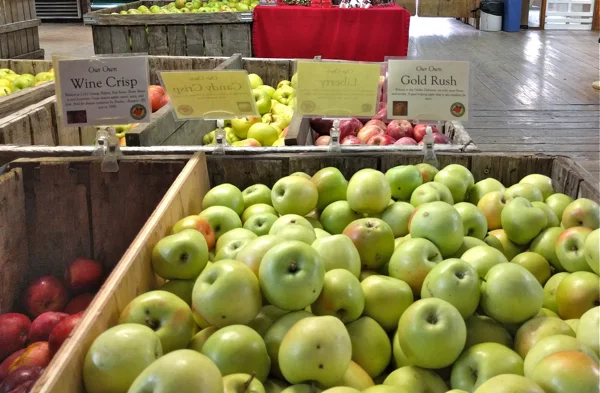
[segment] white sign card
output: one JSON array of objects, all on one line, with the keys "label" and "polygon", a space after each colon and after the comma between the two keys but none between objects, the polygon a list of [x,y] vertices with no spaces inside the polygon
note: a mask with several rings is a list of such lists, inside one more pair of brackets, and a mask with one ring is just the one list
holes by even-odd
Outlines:
[{"label": "white sign card", "polygon": [[109,125],[150,122],[151,109],[149,104],[148,89],[148,62],[146,56],[123,56],[119,57],[97,57],[85,59],[69,59],[57,61],[59,90],[58,98],[64,125],[69,126]]},{"label": "white sign card", "polygon": [[470,90],[469,81],[470,77],[469,62],[453,61],[409,60],[388,60],[387,115],[388,119],[435,120],[465,120],[469,118],[469,96]]}]

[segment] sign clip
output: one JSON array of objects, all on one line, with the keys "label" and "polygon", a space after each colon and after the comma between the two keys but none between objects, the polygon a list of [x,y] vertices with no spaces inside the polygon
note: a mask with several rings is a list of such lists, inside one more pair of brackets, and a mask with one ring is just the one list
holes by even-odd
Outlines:
[{"label": "sign clip", "polygon": [[434,149],[434,143],[431,126],[428,125],[426,128],[426,133],[423,139],[423,146],[424,158],[423,162],[431,165],[438,169],[439,165]]},{"label": "sign clip", "polygon": [[339,142],[340,132],[340,120],[336,118],[333,122],[333,125],[330,131],[330,140],[329,147],[328,151],[337,153],[341,152],[341,147]]},{"label": "sign clip", "polygon": [[119,168],[118,159],[121,155],[119,138],[116,137],[116,131],[114,127],[109,127],[106,129],[98,129],[95,148],[91,156],[100,156],[104,157],[101,164],[101,172],[118,172]]},{"label": "sign clip", "polygon": [[224,147],[229,145],[226,139],[226,134],[224,128],[224,119],[217,119],[217,129],[215,133],[215,149],[212,154],[219,155],[224,155],[225,151]]}]

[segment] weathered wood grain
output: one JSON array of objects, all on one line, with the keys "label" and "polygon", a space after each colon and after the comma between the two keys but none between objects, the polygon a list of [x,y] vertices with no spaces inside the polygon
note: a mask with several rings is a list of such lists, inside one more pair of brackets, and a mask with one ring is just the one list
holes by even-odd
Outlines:
[{"label": "weathered wood grain", "polygon": [[[225,55],[223,51],[222,30],[222,25],[216,24],[209,25],[203,25],[203,37],[204,41],[205,53],[208,56],[221,56]],[[232,55],[233,53],[228,54]]]},{"label": "weathered wood grain", "polygon": [[186,40],[187,56],[204,56],[205,54],[204,42],[203,33],[203,29],[202,25],[187,25],[185,30],[186,36]]},{"label": "weathered wood grain", "polygon": [[252,39],[251,37],[252,33],[250,24],[232,24],[227,26],[223,26],[222,33],[223,55],[229,56],[236,53],[240,53],[244,56],[248,57],[252,56]]},{"label": "weathered wood grain", "polygon": [[148,41],[149,45],[148,52],[151,55],[168,55],[167,32],[166,26],[162,25],[158,25],[154,26],[148,26]]},{"label": "weathered wood grain", "polygon": [[112,26],[110,27],[112,46],[112,53],[131,53],[132,49],[130,41],[129,31],[128,27],[124,26]]}]

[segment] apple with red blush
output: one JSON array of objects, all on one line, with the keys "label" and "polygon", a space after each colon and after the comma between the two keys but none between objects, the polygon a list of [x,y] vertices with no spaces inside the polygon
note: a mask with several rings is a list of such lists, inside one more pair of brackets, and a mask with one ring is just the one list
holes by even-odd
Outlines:
[{"label": "apple with red blush", "polygon": [[17,313],[8,313],[6,314],[0,315],[0,361],[4,360],[7,357],[20,349],[24,348],[28,339],[28,335],[31,324],[31,320],[23,314]]},{"label": "apple with red blush", "polygon": [[31,283],[25,292],[24,299],[24,306],[30,316],[35,318],[45,312],[52,311],[58,312],[63,310],[68,300],[68,294],[67,290],[63,284],[58,278],[51,276],[42,276]]},{"label": "apple with red blush", "polygon": [[[380,103],[380,105],[377,112],[372,118],[372,120],[378,120],[382,122],[387,118],[387,108],[385,104],[386,103]],[[384,127],[385,129],[385,125],[384,123]]]},{"label": "apple with red blush", "polygon": [[331,137],[328,135],[321,135],[323,136],[319,136],[315,141],[315,145],[318,146],[325,146],[330,144]]},{"label": "apple with red blush", "polygon": [[449,138],[444,134],[437,132],[433,132],[432,135],[433,140],[434,144],[450,144],[451,142]]},{"label": "apple with red blush", "polygon": [[10,355],[0,363],[0,383],[6,378],[9,373],[9,369],[11,364],[25,351],[25,348],[23,348],[19,350]]},{"label": "apple with red blush", "polygon": [[412,138],[408,137],[404,137],[399,139],[393,144],[398,145],[417,145],[417,142]]},{"label": "apple with red blush", "polygon": [[81,312],[85,311],[94,298],[94,293],[84,293],[79,295],[78,295],[71,299],[67,304],[64,310],[64,313],[71,315]]},{"label": "apple with red blush", "polygon": [[28,390],[43,373],[45,368],[38,366],[25,366],[14,371],[9,374],[0,385],[0,392],[3,393],[27,392]]},{"label": "apple with red blush", "polygon": [[384,130],[378,126],[376,125],[370,124],[372,125],[366,125],[358,132],[357,136],[363,143],[367,143],[371,138],[377,135],[382,135],[384,134]]},{"label": "apple with red blush", "polygon": [[380,134],[374,136],[368,140],[367,145],[377,145],[381,146],[393,144],[395,141],[395,139],[388,135],[384,134]]},{"label": "apple with red blush", "polygon": [[50,352],[48,342],[42,341],[44,342],[37,342],[30,344],[20,356],[13,361],[9,367],[9,374],[22,367],[33,366],[46,367],[50,362],[53,356]]},{"label": "apple with red blush", "polygon": [[392,120],[387,126],[386,130],[386,134],[397,140],[402,139],[400,138],[408,137],[412,138],[413,134],[413,126],[409,121],[405,120]]},{"label": "apple with red blush", "polygon": [[360,145],[364,143],[357,137],[352,135],[351,135],[343,139],[344,140],[340,143],[343,145]]},{"label": "apple with red blush", "polygon": [[31,343],[42,341],[48,341],[50,334],[54,328],[60,321],[69,316],[69,314],[61,312],[45,312],[37,317],[31,324],[28,336],[30,344]]},{"label": "apple with red blush", "polygon": [[365,127],[373,125],[377,126],[382,129],[383,132],[385,132],[387,128],[386,124],[381,120],[375,119],[370,119],[365,125]]},{"label": "apple with red blush", "polygon": [[363,126],[360,120],[356,118],[353,118],[349,120],[341,120],[339,125],[340,129],[340,141],[351,135],[356,136],[359,131]]},{"label": "apple with red blush", "polygon": [[420,142],[423,138],[426,133],[427,127],[430,126],[432,132],[439,132],[436,126],[432,125],[424,124],[416,124],[413,128],[413,138],[418,142]]},{"label": "apple with red blush", "polygon": [[52,331],[49,338],[48,343],[51,355],[54,355],[58,350],[71,333],[77,324],[81,319],[84,313],[79,313],[77,314],[71,315],[65,318],[58,323]]},{"label": "apple with red blush", "polygon": [[71,293],[76,294],[87,292],[93,292],[98,290],[102,284],[104,272],[103,265],[99,262],[84,258],[77,258],[68,266],[65,272],[65,282]]},{"label": "apple with red blush", "polygon": [[323,135],[329,135],[330,131],[333,126],[333,120],[328,120],[320,118],[311,118],[310,121],[310,125],[313,130],[317,133]]}]

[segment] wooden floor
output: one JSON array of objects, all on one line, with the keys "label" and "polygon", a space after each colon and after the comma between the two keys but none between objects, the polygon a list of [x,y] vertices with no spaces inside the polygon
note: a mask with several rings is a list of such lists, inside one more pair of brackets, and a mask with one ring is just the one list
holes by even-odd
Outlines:
[{"label": "wooden floor", "polygon": [[[433,59],[470,60],[472,72],[472,101],[474,105],[473,117],[465,126],[479,148],[484,151],[523,151],[571,156],[600,179],[600,94],[591,87],[592,82],[600,78],[598,33],[589,31],[553,31],[523,30],[518,33],[482,32],[453,19],[412,17],[410,32],[409,56]],[[40,31],[40,42],[49,58],[53,52],[68,55],[93,55],[91,28],[72,24],[42,24]]]}]

